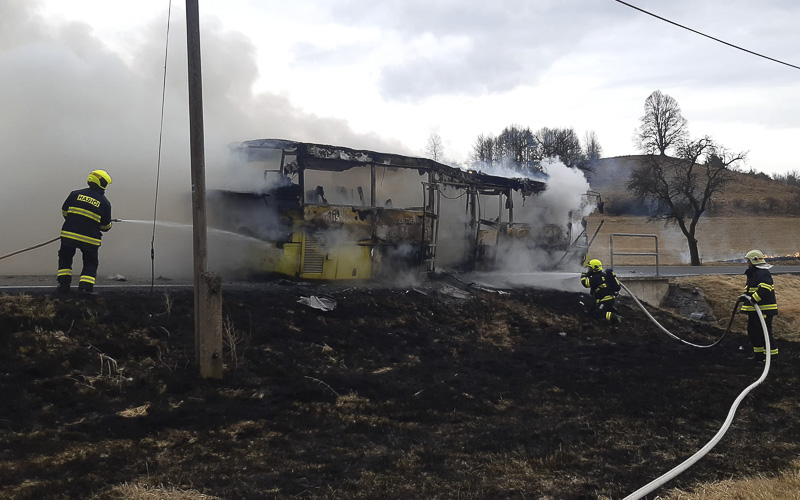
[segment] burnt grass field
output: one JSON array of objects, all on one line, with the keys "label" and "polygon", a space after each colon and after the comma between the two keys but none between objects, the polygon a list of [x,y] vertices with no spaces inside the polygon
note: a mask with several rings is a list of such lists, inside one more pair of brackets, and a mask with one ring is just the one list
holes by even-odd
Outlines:
[{"label": "burnt grass field", "polygon": [[[0,389],[4,398],[0,415],[0,497],[9,499],[126,498],[122,484],[146,489],[185,494],[179,498],[280,499],[474,498],[579,499],[622,498],[691,456],[717,433],[738,393],[757,379],[763,367],[747,360],[738,346],[750,347],[743,335],[730,335],[712,350],[687,347],[658,331],[628,297],[619,306],[626,321],[615,331],[585,318],[581,303],[587,295],[524,288],[500,293],[468,287],[455,281],[434,280],[410,287],[306,285],[277,281],[224,287],[225,377],[220,381],[200,381],[194,359],[192,289],[102,289],[96,297],[59,296],[43,291],[0,295]],[[789,467],[800,453],[799,346],[785,341],[766,381],[745,398],[727,435],[700,462],[649,497],[703,482],[776,473]],[[709,343],[723,333],[717,328],[657,311],[653,314],[670,330],[694,342]],[[308,296],[334,297],[336,309],[325,312],[297,302]]]}]

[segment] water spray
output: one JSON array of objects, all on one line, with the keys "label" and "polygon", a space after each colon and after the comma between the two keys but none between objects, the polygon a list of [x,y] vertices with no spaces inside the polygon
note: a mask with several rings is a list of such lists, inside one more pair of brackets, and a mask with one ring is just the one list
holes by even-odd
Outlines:
[{"label": "water spray", "polygon": [[[265,241],[254,237],[233,232],[214,228],[208,228],[209,232],[222,236],[230,237],[234,237],[259,244],[264,244]],[[59,236],[38,244],[15,251],[5,255],[0,256],[1,260],[32,250],[42,247],[60,240]],[[158,225],[182,229],[192,228],[192,224],[187,224],[172,222],[157,221]],[[114,224],[122,222],[137,224],[152,224],[151,221],[115,218],[111,220]]]},{"label": "water spray", "polygon": [[[18,250],[2,256],[0,256],[0,260],[2,260],[18,254],[22,253],[42,247],[54,242],[60,240],[61,236],[58,236],[49,240],[20,250]],[[111,222],[124,222],[122,219],[116,218],[111,220]]]}]

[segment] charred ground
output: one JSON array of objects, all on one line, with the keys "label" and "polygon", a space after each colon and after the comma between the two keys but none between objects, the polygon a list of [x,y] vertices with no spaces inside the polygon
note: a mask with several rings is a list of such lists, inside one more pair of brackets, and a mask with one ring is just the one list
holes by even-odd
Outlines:
[{"label": "charred ground", "polygon": [[[736,396],[759,376],[763,366],[747,362],[738,347],[745,339],[730,336],[714,349],[692,349],[660,333],[626,297],[621,302],[624,324],[616,332],[584,318],[581,294],[532,289],[491,292],[453,282],[433,281],[410,287],[303,285],[284,282],[225,287],[224,292],[226,372],[223,381],[201,381],[195,376],[191,290],[148,291],[108,290],[90,299],[36,293],[0,295],[0,386],[5,400],[0,418],[0,495],[4,498],[127,498],[125,486],[161,489],[160,499],[178,490],[187,498],[259,499],[264,498],[511,498],[593,499],[625,496],[690,456],[717,432]],[[789,468],[800,452],[797,344],[784,342],[767,380],[745,399],[728,434],[704,459],[667,485],[687,489],[700,482],[777,472]],[[695,342],[709,342],[723,333],[718,328],[657,311],[654,315],[671,331]],[[326,312],[297,303],[311,295],[334,297],[336,309]]]}]

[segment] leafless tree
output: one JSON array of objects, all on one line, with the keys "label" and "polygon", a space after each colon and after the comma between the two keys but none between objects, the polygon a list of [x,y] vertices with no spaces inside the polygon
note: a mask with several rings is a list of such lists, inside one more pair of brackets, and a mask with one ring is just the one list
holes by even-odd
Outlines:
[{"label": "leafless tree", "polygon": [[470,155],[470,162],[476,164],[493,165],[499,158],[496,154],[495,149],[496,141],[491,135],[488,136],[480,134],[476,139],[473,145],[473,149]]},{"label": "leafless tree", "polygon": [[431,133],[428,139],[425,150],[427,157],[435,161],[440,162],[443,160],[443,155],[444,151],[441,137],[436,132]]},{"label": "leafless tree", "polygon": [[602,148],[599,142],[597,135],[594,131],[589,131],[585,133],[584,140],[584,150],[587,159],[591,166],[596,163],[602,156]]},{"label": "leafless tree", "polygon": [[745,160],[745,153],[731,153],[715,143],[711,138],[706,137],[686,142],[679,147],[677,157],[651,154],[646,156],[644,163],[634,169],[626,186],[640,199],[652,202],[654,206],[650,220],[663,220],[667,223],[675,223],[687,239],[692,266],[701,265],[696,235],[697,225],[701,217],[709,207],[713,205],[714,199],[726,186],[735,180],[733,173],[739,162]]},{"label": "leafless tree", "polygon": [[640,124],[636,137],[637,148],[646,154],[654,154],[658,152],[661,156],[666,155],[667,150],[678,150],[688,138],[688,132],[687,121],[682,115],[680,107],[675,99],[668,95],[664,94],[659,90],[655,90],[646,100],[644,107],[645,113],[640,119]]},{"label": "leafless tree", "polygon": [[496,150],[499,156],[506,162],[512,164],[515,169],[521,172],[528,172],[541,171],[541,158],[537,141],[529,128],[523,128],[517,125],[513,125],[509,127],[506,127],[496,139]]},{"label": "leafless tree", "polygon": [[579,137],[573,128],[551,128],[543,127],[536,132],[535,136],[541,146],[541,151],[542,157],[558,158],[565,166],[579,168],[582,170],[587,170],[588,166],[587,158],[580,143]]},{"label": "leafless tree", "polygon": [[[498,137],[479,135],[475,142],[469,159],[473,164],[492,165],[504,164],[520,172],[533,173],[543,171],[542,160],[547,157],[557,158],[568,167],[575,167],[587,172],[591,172],[593,162],[584,150],[577,133],[571,128],[543,128],[534,133],[529,128],[513,125],[505,128]],[[592,132],[586,135],[595,161],[600,156],[601,150],[596,134]]]}]

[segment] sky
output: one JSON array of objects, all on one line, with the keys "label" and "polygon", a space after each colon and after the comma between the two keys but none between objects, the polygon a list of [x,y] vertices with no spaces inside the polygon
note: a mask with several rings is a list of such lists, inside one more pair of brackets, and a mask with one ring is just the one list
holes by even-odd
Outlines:
[{"label": "sky", "polygon": [[[498,135],[504,127],[573,127],[580,136],[594,130],[606,157],[636,154],[633,138],[647,96],[657,89],[678,100],[692,137],[710,136],[734,152],[748,152],[744,167],[778,174],[800,169],[793,146],[800,129],[800,71],[730,47],[653,18],[613,0],[509,0],[505,1],[335,0],[200,0],[206,163],[209,188],[226,181],[226,144],[250,139],[278,138],[421,156],[432,132],[441,136],[446,159],[464,164],[478,135]],[[109,193],[118,217],[151,220],[156,209],[174,221],[190,220],[186,199],[190,190],[184,1],[174,1],[164,0],[4,0],[0,6],[0,155],[7,180],[0,189],[5,214],[0,226],[8,251],[32,244],[59,230],[58,210],[68,190],[81,187],[89,170],[105,167],[115,179]],[[633,0],[638,7],[733,44],[799,66],[800,3],[793,0],[671,0]],[[166,54],[163,133],[161,109]],[[155,203],[155,178],[159,179],[159,202]]]}]

